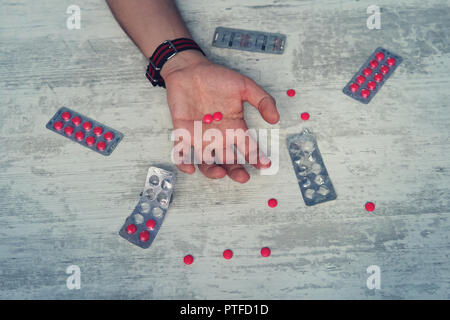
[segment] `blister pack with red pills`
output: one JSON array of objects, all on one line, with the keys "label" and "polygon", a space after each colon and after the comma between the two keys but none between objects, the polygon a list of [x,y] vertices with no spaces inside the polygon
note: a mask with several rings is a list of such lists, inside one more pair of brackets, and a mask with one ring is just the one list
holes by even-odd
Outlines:
[{"label": "blister pack with red pills", "polygon": [[143,191],[138,203],[131,214],[126,220],[119,232],[120,236],[132,243],[142,248],[149,248],[161,227],[162,223],[169,208],[173,193],[173,189],[175,181],[175,176],[172,172],[156,167],[150,167],[147,176]]},{"label": "blister pack with red pills", "polygon": [[46,128],[53,131],[105,156],[110,155],[117,145],[123,138],[123,134],[120,132],[70,109],[66,107],[61,107],[56,113],[48,123],[47,122]]},{"label": "blister pack with red pills", "polygon": [[385,82],[392,74],[403,59],[399,56],[383,48],[380,47],[376,49],[344,88],[343,92],[347,95],[365,104],[369,103]]}]

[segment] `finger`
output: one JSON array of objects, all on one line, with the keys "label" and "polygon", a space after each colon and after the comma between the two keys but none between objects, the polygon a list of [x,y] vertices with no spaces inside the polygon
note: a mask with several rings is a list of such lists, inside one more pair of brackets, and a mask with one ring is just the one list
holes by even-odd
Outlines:
[{"label": "finger", "polygon": [[227,174],[226,170],[222,167],[218,165],[214,164],[198,164],[198,167],[201,173],[202,172],[207,178],[214,179],[218,179],[222,178]]},{"label": "finger", "polygon": [[[190,146],[186,144],[182,141],[178,142],[174,142],[173,155],[172,153],[173,160],[179,170],[186,173],[191,174],[195,172],[195,167],[191,162]],[[185,151],[187,151],[187,154],[185,154]]]},{"label": "finger", "polygon": [[179,170],[185,173],[189,174],[193,174],[195,171],[195,166],[192,164],[182,164],[184,163],[176,165]]},{"label": "finger", "polygon": [[250,176],[243,166],[239,164],[225,164],[221,166],[226,170],[228,176],[233,180],[240,183],[246,183],[250,178]]},{"label": "finger", "polygon": [[270,124],[274,124],[278,122],[280,118],[276,105],[275,99],[264,90],[251,79],[246,77],[245,78],[245,88],[244,93],[242,98],[247,101],[255,107],[260,113],[263,119]]},{"label": "finger", "polygon": [[[244,123],[242,130],[236,130],[235,132],[236,136],[233,142],[236,148],[244,157],[246,162],[252,165],[257,169],[266,168],[270,167],[271,163],[269,158],[261,151],[259,146],[257,142],[250,134],[246,134],[248,129]],[[227,136],[227,142],[229,140]]]}]

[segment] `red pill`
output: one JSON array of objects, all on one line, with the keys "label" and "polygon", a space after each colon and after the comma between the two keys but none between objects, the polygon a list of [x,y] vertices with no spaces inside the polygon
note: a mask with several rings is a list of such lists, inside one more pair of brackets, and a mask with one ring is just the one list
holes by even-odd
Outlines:
[{"label": "red pill", "polygon": [[268,206],[272,208],[276,207],[278,203],[276,199],[272,198],[268,200]]},{"label": "red pill", "polygon": [[377,73],[374,75],[374,80],[377,82],[381,82],[383,80],[383,76],[381,74]]},{"label": "red pill", "polygon": [[356,92],[359,88],[359,85],[355,83],[352,83],[349,87],[352,92]]},{"label": "red pill", "polygon": [[183,262],[187,265],[189,265],[193,263],[194,259],[192,255],[186,255],[183,260],[185,261]]},{"label": "red pill", "polygon": [[203,122],[207,124],[211,123],[213,120],[213,119],[212,115],[208,114],[206,114],[203,118]]},{"label": "red pill", "polygon": [[361,75],[357,77],[356,80],[359,84],[363,84],[365,81],[365,77]]},{"label": "red pill", "polygon": [[381,66],[380,69],[381,73],[385,74],[389,72],[389,67],[385,65]]},{"label": "red pill", "polygon": [[374,90],[376,87],[376,82],[374,81],[370,81],[369,83],[368,81],[367,88],[370,90]]},{"label": "red pill", "polygon": [[54,123],[53,127],[57,130],[59,131],[60,130],[63,128],[63,123],[59,121],[58,121]]},{"label": "red pill", "polygon": [[148,221],[147,219],[146,225],[148,229],[153,230],[154,230],[154,228],[156,225],[156,221],[153,219],[149,219]]},{"label": "red pill", "polygon": [[370,91],[366,89],[362,89],[361,92],[361,96],[364,98],[368,98],[370,94]]},{"label": "red pill", "polygon": [[140,240],[143,242],[145,242],[149,240],[150,236],[149,232],[145,230],[143,231],[141,231],[139,235]]},{"label": "red pill", "polygon": [[114,138],[114,134],[111,132],[106,132],[104,135],[105,140],[110,141]]},{"label": "red pill", "polygon": [[309,113],[305,112],[301,113],[301,119],[304,120],[308,120],[310,117]]},{"label": "red pill", "polygon": [[391,66],[395,65],[396,61],[396,59],[391,57],[386,60],[386,61],[389,66]]},{"label": "red pill", "polygon": [[84,138],[84,132],[80,131],[79,131],[75,133],[75,137],[78,141],[82,141]]},{"label": "red pill", "polygon": [[363,70],[363,74],[366,76],[368,76],[372,73],[372,69],[368,68],[366,68]]},{"label": "red pill", "polygon": [[81,123],[81,118],[77,116],[72,119],[72,123],[76,126],[80,125]]},{"label": "red pill", "polygon": [[370,212],[374,211],[375,209],[375,204],[372,202],[366,202],[365,207],[366,210]]},{"label": "red pill", "polygon": [[228,249],[223,252],[223,257],[228,260],[229,258],[230,260],[233,256],[233,254],[232,250]]},{"label": "red pill", "polygon": [[69,136],[72,135],[72,134],[74,130],[74,128],[70,126],[67,126],[64,130],[65,134]]},{"label": "red pill", "polygon": [[96,146],[99,151],[101,151],[105,150],[106,146],[106,143],[102,141],[101,141],[99,142],[98,142]]},{"label": "red pill", "polygon": [[371,60],[369,64],[372,69],[376,68],[378,65],[378,61],[374,60]]},{"label": "red pill", "polygon": [[216,121],[220,121],[223,117],[222,113],[220,112],[215,112],[213,115],[213,119]]},{"label": "red pill", "polygon": [[90,146],[94,145],[95,141],[95,138],[91,136],[92,137],[87,137],[85,141],[86,141],[86,144]]},{"label": "red pill", "polygon": [[380,52],[376,53],[376,59],[379,61],[383,60],[385,55],[384,54],[383,52]]},{"label": "red pill", "polygon": [[90,131],[92,127],[92,123],[88,121],[88,122],[83,123],[83,125],[82,125],[84,130],[86,131]]},{"label": "red pill", "polygon": [[131,224],[127,226],[126,231],[128,234],[132,234],[136,232],[137,231],[137,227],[133,224]]},{"label": "red pill", "polygon": [[266,247],[265,247],[261,249],[261,254],[263,257],[267,257],[270,256],[271,252],[270,248]]},{"label": "red pill", "polygon": [[288,91],[286,92],[289,97],[291,97],[295,96],[296,92],[294,89],[288,89],[290,90],[286,90]]},{"label": "red pill", "polygon": [[66,112],[68,111],[64,112],[61,114],[61,118],[66,121],[70,120],[71,116],[70,112]]},{"label": "red pill", "polygon": [[103,132],[103,131],[102,127],[96,127],[93,129],[93,133],[98,136],[100,136]]}]

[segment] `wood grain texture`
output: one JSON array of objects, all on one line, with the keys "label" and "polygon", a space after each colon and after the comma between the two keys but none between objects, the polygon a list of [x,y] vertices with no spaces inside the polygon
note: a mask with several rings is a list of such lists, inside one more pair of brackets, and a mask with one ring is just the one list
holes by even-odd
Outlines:
[{"label": "wood grain texture", "polygon": [[[280,170],[276,176],[262,176],[252,169],[250,182],[242,186],[227,179],[211,182],[197,173],[191,176],[179,173],[173,204],[155,243],[147,251],[133,246],[118,236],[118,230],[137,202],[149,165],[170,164],[171,123],[163,89],[153,89],[144,77],[145,59],[118,26],[103,1],[2,1],[0,8],[0,298],[70,299],[75,298],[194,299],[375,299],[450,299],[449,233],[450,167],[449,123],[450,79],[449,1],[376,1],[382,9],[382,30],[368,30],[366,9],[373,1],[312,1],[240,0],[218,1],[194,0],[177,2],[190,30],[212,60],[238,70],[256,80],[276,98],[281,115],[280,128]],[[312,207],[305,207],[283,142],[287,134],[298,132],[306,125],[317,133],[319,146],[338,195],[338,200]],[[109,158],[102,157],[45,129],[46,122],[62,104],[124,132],[125,138]],[[342,94],[341,89],[369,55],[379,45],[404,57],[404,61],[369,105],[363,105]],[[215,26],[221,26],[279,32],[287,35],[286,52],[281,56],[212,48],[211,43]],[[66,29],[66,9],[71,3],[81,6],[81,30]],[[65,269],[71,264],[81,267],[81,290],[67,290]],[[381,269],[381,290],[366,289],[367,266],[378,265]],[[254,109],[245,109],[250,128],[269,128]],[[367,200],[376,202],[376,211],[369,215],[362,207]],[[220,255],[225,248],[232,248],[236,257],[227,262]],[[271,258],[260,258],[259,249],[268,245],[272,250]],[[188,252],[196,258],[193,265],[185,266],[181,260]],[[266,200],[276,196],[280,206],[268,209]],[[312,116],[306,124],[299,121],[299,113],[306,111]],[[291,99],[284,92],[291,87],[298,93]]]}]

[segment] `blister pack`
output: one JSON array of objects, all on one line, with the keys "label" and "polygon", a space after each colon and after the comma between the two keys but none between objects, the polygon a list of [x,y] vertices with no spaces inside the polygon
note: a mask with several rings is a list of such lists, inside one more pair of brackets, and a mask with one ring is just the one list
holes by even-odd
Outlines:
[{"label": "blister pack", "polygon": [[347,95],[365,104],[369,103],[382,86],[402,61],[401,57],[383,48],[379,47],[370,55],[368,59],[343,89],[343,92]]},{"label": "blister pack", "polygon": [[149,248],[161,227],[171,201],[173,193],[173,188],[175,181],[175,176],[172,172],[156,167],[150,167],[147,176],[144,188],[138,203],[131,214],[126,219],[124,224],[119,232],[120,236],[132,243],[142,248]]},{"label": "blister pack", "polygon": [[304,129],[301,133],[288,136],[287,141],[288,150],[300,188],[305,204],[309,206],[336,199],[336,194],[333,186],[325,166],[314,135],[309,129]]},{"label": "blister pack", "polygon": [[80,144],[105,156],[110,155],[117,145],[123,138],[123,134],[122,133],[88,117],[85,116],[66,107],[61,107],[47,124],[46,128],[70,139]]},{"label": "blister pack", "polygon": [[212,45],[216,47],[225,48],[229,48],[248,51],[281,54],[283,54],[286,40],[286,36],[282,34],[235,29],[222,27],[216,27]]}]

